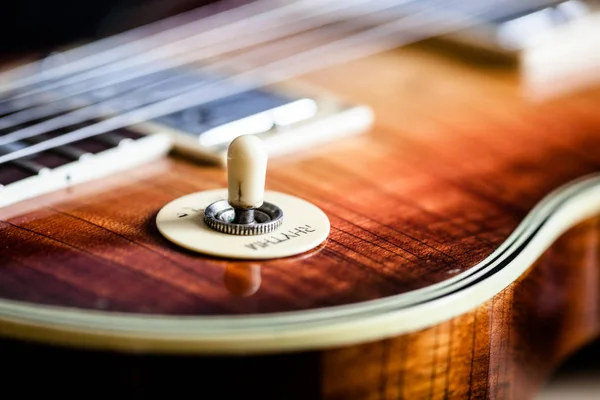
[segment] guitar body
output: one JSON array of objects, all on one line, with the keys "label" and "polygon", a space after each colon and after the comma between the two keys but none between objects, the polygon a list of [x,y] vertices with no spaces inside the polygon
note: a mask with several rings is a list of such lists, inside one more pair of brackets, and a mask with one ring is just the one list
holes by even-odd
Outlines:
[{"label": "guitar body", "polygon": [[[237,261],[208,257],[179,248],[160,235],[155,224],[156,213],[167,203],[188,193],[227,187],[225,170],[174,154],[142,168],[27,200],[0,210],[0,335],[0,356],[5,366],[3,388],[19,385],[20,394],[41,388],[63,394],[81,394],[80,385],[93,394],[126,393],[134,398],[160,393],[176,398],[191,393],[198,398],[379,399],[531,399],[561,360],[597,335],[599,318],[600,183],[596,174],[600,166],[600,94],[592,91],[545,103],[533,104],[521,95],[515,70],[466,63],[435,53],[425,46],[413,46],[303,76],[305,81],[372,107],[376,116],[372,131],[291,156],[268,160],[267,188],[301,197],[320,207],[331,220],[331,234],[324,244],[304,255],[266,261]],[[28,385],[17,384],[20,376],[27,376]]]}]

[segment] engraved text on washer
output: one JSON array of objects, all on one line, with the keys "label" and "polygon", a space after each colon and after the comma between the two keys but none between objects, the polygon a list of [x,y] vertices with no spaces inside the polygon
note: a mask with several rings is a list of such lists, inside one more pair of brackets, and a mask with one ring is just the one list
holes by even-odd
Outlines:
[{"label": "engraved text on washer", "polygon": [[284,232],[277,233],[270,236],[268,238],[246,244],[245,246],[253,250],[259,250],[266,247],[279,244],[300,236],[308,234],[316,231],[309,225],[302,225]]}]

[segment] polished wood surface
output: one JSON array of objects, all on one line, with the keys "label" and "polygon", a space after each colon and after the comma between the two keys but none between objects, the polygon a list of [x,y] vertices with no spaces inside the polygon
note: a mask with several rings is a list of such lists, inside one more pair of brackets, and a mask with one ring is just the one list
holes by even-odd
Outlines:
[{"label": "polished wood surface", "polygon": [[53,347],[10,340],[0,341],[0,356],[4,364],[12,366],[3,371],[3,390],[19,390],[20,394],[39,393],[40,386],[21,384],[23,376],[42,382],[43,393],[60,393],[64,396],[80,395],[82,387],[93,388],[96,395],[124,394],[135,399],[160,394],[172,397],[218,393],[219,398],[304,399],[348,399],[352,400],[411,399],[528,399],[533,397],[558,363],[598,334],[600,315],[598,255],[600,250],[600,218],[592,218],[571,229],[546,251],[527,273],[489,301],[470,312],[430,328],[394,338],[352,346],[280,355],[235,357],[130,355]]},{"label": "polished wood surface", "polygon": [[[445,280],[473,267],[498,247],[538,202],[556,187],[599,170],[600,161],[600,115],[596,111],[598,96],[593,93],[536,105],[521,97],[514,71],[483,66],[473,67],[416,46],[315,73],[304,79],[345,97],[371,105],[376,113],[375,127],[365,135],[291,157],[270,160],[266,188],[300,196],[322,208],[331,219],[332,229],[328,242],[308,255],[259,263],[231,262],[191,253],[171,244],[157,232],[154,221],[157,211],[166,203],[184,194],[227,186],[224,169],[201,165],[179,157],[169,158],[130,173],[79,186],[1,210],[2,244],[0,275],[0,298],[50,305],[123,312],[196,316],[264,314],[354,304],[410,292]],[[230,283],[242,271],[259,283]]]},{"label": "polished wood surface", "polygon": [[[376,117],[374,128],[365,135],[289,157],[270,160],[266,187],[305,198],[323,209],[332,221],[331,236],[321,247],[301,256],[264,262],[233,261],[202,256],[174,246],[157,233],[153,218],[161,207],[173,199],[196,191],[226,187],[225,170],[176,156],[128,172],[0,209],[0,302],[17,300],[33,306],[58,306],[76,310],[160,316],[231,317],[301,311],[320,311],[326,307],[360,305],[369,300],[397,299],[470,270],[497,249],[530,212],[551,191],[575,179],[597,172],[600,166],[600,113],[596,112],[600,92],[592,91],[545,103],[534,103],[523,97],[515,70],[491,65],[473,65],[418,45],[311,74],[303,79],[353,101],[373,106]],[[104,396],[120,392],[136,399],[161,392],[172,396],[218,390],[224,399],[259,395],[262,399],[530,399],[562,359],[598,334],[600,221],[594,217],[565,233],[516,281],[483,304],[472,304],[472,310],[424,329],[369,342],[278,354],[226,355],[147,355],[146,348],[133,338],[126,354],[27,343],[26,339],[85,346],[85,342],[70,343],[70,336],[32,334],[14,321],[0,319],[0,354],[3,364],[12,366],[3,372],[3,389],[17,388],[23,394],[41,387],[20,384],[19,376],[46,382],[44,392],[80,393],[75,381]],[[104,344],[109,348],[114,338],[107,336]]]}]

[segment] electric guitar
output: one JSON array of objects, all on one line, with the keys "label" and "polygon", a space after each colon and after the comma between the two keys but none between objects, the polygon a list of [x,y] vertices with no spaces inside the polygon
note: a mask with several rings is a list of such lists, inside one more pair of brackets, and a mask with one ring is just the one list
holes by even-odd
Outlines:
[{"label": "electric guitar", "polygon": [[[594,85],[572,85],[553,78],[536,86],[537,97],[524,89],[522,68],[478,62],[462,53],[440,51],[439,43],[466,37],[477,10],[448,8],[389,2],[293,2],[264,0],[198,17],[197,10],[96,42],[65,49],[43,60],[7,63],[0,79],[0,184],[0,353],[3,390],[101,396],[123,393],[136,399],[159,394],[171,397],[297,399],[532,399],[561,361],[598,335],[600,328],[600,241],[600,94]],[[158,226],[162,209],[186,196],[229,188],[227,155],[233,140],[244,134],[260,137],[269,153],[264,188],[303,201],[323,212],[328,223],[325,237],[304,251],[293,246],[318,226],[272,240],[281,230],[244,238],[246,257],[234,254],[240,238],[232,235],[228,246],[200,240],[209,201],[168,214],[172,222],[191,221],[191,245],[181,246]],[[533,63],[549,50],[542,44],[514,51]],[[293,206],[285,209],[283,220],[308,218]]]}]

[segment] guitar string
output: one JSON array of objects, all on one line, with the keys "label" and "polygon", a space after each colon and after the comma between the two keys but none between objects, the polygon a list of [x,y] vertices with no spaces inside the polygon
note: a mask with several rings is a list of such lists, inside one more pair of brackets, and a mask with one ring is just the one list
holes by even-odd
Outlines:
[{"label": "guitar string", "polygon": [[[268,10],[270,6],[281,4],[282,0],[259,0],[247,4],[239,5],[239,0],[228,1],[222,0],[216,3],[204,6],[151,23],[111,36],[50,55],[42,60],[32,62],[10,70],[0,73],[0,79],[8,81],[0,89],[0,93],[6,91],[52,79],[111,62],[115,59],[124,57],[144,51],[160,43],[160,39],[173,40],[172,36],[184,33],[189,29],[196,29],[199,23],[206,25],[223,26],[237,17],[244,18],[257,12]],[[52,63],[53,59],[58,59],[58,66],[47,69],[42,68],[44,63]],[[215,13],[200,19],[207,10],[217,9]],[[219,11],[223,4],[228,4],[232,7]],[[60,61],[71,57],[68,63],[64,64]],[[160,30],[162,25],[167,25],[168,29]],[[192,21],[184,22],[188,17],[192,17]]]},{"label": "guitar string", "polygon": [[[235,24],[219,27],[170,42],[164,45],[154,47],[140,54],[123,58],[108,65],[104,65],[99,68],[55,82],[12,96],[15,99],[60,87],[68,84],[80,82],[91,77],[98,78],[105,74],[118,73],[127,68],[132,68],[159,60],[180,55],[193,50],[198,46],[203,47],[212,42],[230,44],[235,40],[244,39],[246,35],[254,35],[266,29],[277,28],[285,30],[290,24],[296,26],[297,22],[283,17],[293,17],[287,14],[274,16],[270,15],[280,9],[249,18],[239,27]],[[314,14],[308,13],[303,16],[310,22]],[[330,12],[327,7],[320,7],[318,12]],[[341,4],[336,4],[338,10],[347,6]],[[368,0],[352,0],[359,3]],[[298,27],[302,30],[302,24]]]},{"label": "guitar string", "polygon": [[[153,87],[158,87],[171,80],[181,79],[185,80],[187,76],[182,77],[176,76],[140,87],[132,91],[126,91],[125,95],[112,98],[76,110],[6,134],[0,137],[0,146],[87,121],[125,112],[152,102],[163,100],[178,94],[171,92],[150,98]],[[286,50],[302,46],[313,45],[315,41],[322,40],[324,36],[321,31],[312,31],[267,45],[250,53],[243,53],[228,59],[218,61],[205,69],[219,70],[235,67],[239,68],[253,59],[260,59],[271,54],[281,53]],[[336,35],[344,35],[356,28],[352,25],[335,26],[329,33]],[[211,80],[187,85],[179,91],[191,91],[209,85]],[[143,92],[149,92],[145,96]]]},{"label": "guitar string", "polygon": [[[71,104],[68,102],[61,102],[57,105],[56,100],[67,98],[83,92],[83,90],[76,90],[62,96],[54,96],[51,103],[47,103],[37,107],[31,108],[0,118],[0,129],[4,129],[36,119],[57,114],[85,106],[85,104]],[[384,9],[391,6],[394,0],[380,1],[375,10],[371,10],[362,13],[361,18],[367,19],[372,23],[377,22],[377,15],[368,15],[377,11],[377,8]],[[187,53],[185,56],[168,65],[168,67],[173,67],[197,61],[201,58],[194,53]],[[100,81],[107,84],[86,86],[85,92],[89,92],[100,87],[104,87],[115,82],[109,79],[109,82]],[[167,70],[165,65],[158,67],[155,63],[150,66],[151,71]],[[122,90],[109,98],[114,99],[124,92]],[[255,56],[266,51],[260,50],[254,50]],[[274,47],[272,51],[277,52],[282,49]],[[310,27],[316,26],[318,24],[312,24]],[[172,78],[167,78],[163,83]],[[93,103],[90,105],[96,105],[99,103]],[[115,112],[121,112],[118,108]],[[144,85],[144,82],[137,85]],[[118,81],[125,80],[119,78]],[[337,20],[337,17],[331,20]],[[138,77],[137,73],[134,77]],[[106,101],[110,100],[107,97]],[[168,59],[165,61],[172,61]]]},{"label": "guitar string", "polygon": [[[242,37],[242,40],[230,41],[226,43],[237,43],[239,44],[227,47],[203,54],[195,55],[195,53],[188,51],[182,55],[173,59],[169,58],[162,60],[163,64],[162,66],[158,63],[150,63],[144,68],[134,68],[130,73],[122,74],[115,72],[112,78],[97,81],[87,85],[81,85],[74,91],[60,93],[45,93],[45,96],[40,96],[34,97],[31,101],[23,103],[20,101],[11,102],[12,107],[6,107],[1,111],[5,114],[13,113],[0,119],[0,129],[5,129],[20,123],[26,122],[37,115],[52,115],[47,113],[43,114],[43,110],[35,109],[32,114],[23,113],[15,115],[22,108],[26,109],[41,104],[46,104],[51,101],[56,101],[96,89],[106,87],[112,84],[123,82],[174,66],[188,63],[195,58],[199,60],[203,57],[215,56],[222,52],[230,51],[236,49],[245,47],[251,44],[259,44],[287,33],[289,34],[333,20],[338,19],[330,15],[329,18],[320,18],[325,20],[320,23],[309,22],[284,32],[269,32],[264,36],[260,36],[256,39],[244,42],[247,37]],[[377,6],[381,8],[391,6],[383,1],[378,1]],[[58,108],[54,105],[50,105],[48,110],[55,110]],[[366,12],[362,9],[364,15],[374,11],[372,10]],[[72,82],[72,84],[76,84],[80,79]],[[62,109],[69,109],[66,105]],[[434,6],[440,6],[440,3]],[[352,7],[346,7],[347,10]],[[317,21],[314,17],[312,20]],[[91,75],[88,79],[92,79]]]},{"label": "guitar string", "polygon": [[[245,47],[251,43],[261,43],[271,38],[269,37],[261,37],[257,40],[244,42],[243,40],[235,41],[236,46],[226,49],[218,49],[211,54],[203,53],[199,55],[193,52],[189,52],[179,59],[163,61],[164,65],[151,64],[150,67],[140,73],[139,69],[134,70],[134,74],[124,77],[118,73],[116,79],[101,80],[99,85],[87,85],[85,90],[81,88],[62,95],[54,95],[51,99],[45,98],[38,101],[55,101],[103,87],[119,82],[147,75],[166,68],[198,61],[204,57],[215,56],[226,51]],[[44,112],[44,103],[41,107],[30,109],[31,113],[26,110],[8,115],[0,119],[0,129],[4,129],[44,116],[50,116],[54,112],[69,111],[70,107],[68,102],[62,102],[63,106],[59,107],[51,103],[46,106],[48,111]],[[376,23],[374,16],[368,14],[397,5],[397,0],[390,0],[386,1],[380,0],[375,8],[372,5],[370,10],[362,10],[361,17],[361,21],[370,19],[370,23]],[[309,29],[322,24],[338,20],[338,18],[330,16],[321,22],[314,22],[305,24],[299,28]],[[276,38],[280,33],[275,32],[271,36]],[[293,29],[290,33],[296,32],[300,29]],[[356,12],[349,17],[356,16]]]},{"label": "guitar string", "polygon": [[[316,18],[310,15],[308,21],[301,18],[290,22],[284,23],[282,27],[264,31],[255,31],[236,40],[229,40],[222,44],[204,49],[195,50],[189,47],[173,51],[173,58],[168,54],[161,54],[159,60],[162,64],[150,59],[142,61],[147,65],[141,67],[134,65],[129,66],[130,72],[121,73],[121,68],[114,68],[107,72],[108,78],[100,80],[84,85],[81,81],[85,79],[97,79],[102,76],[102,72],[92,71],[84,77],[78,76],[36,89],[31,92],[25,93],[30,96],[28,101],[20,98],[26,94],[21,94],[4,101],[3,113],[13,113],[19,110],[35,106],[46,102],[59,100],[82,93],[155,73],[163,69],[185,65],[191,62],[197,61],[229,52],[260,44],[303,31],[336,21],[340,20],[339,14],[326,13]],[[359,6],[369,0],[354,0],[359,7],[354,13],[360,12],[362,17],[369,18],[369,14],[387,8],[395,6],[398,0],[379,0],[376,6],[371,6],[370,10]],[[45,93],[48,96],[33,96],[40,92],[52,90],[66,85],[75,86],[75,90]],[[0,126],[6,127],[3,122]]]},{"label": "guitar string", "polygon": [[[36,81],[37,80],[41,80],[42,82],[45,78],[46,74],[54,72],[58,69],[59,70],[64,67],[70,69],[68,70],[72,72],[77,69],[72,66],[78,63],[76,62],[81,60],[74,60],[76,61],[71,61],[67,63],[67,65],[57,67],[53,68],[50,68],[50,70],[41,70],[39,65],[37,69],[37,74],[35,74]],[[117,47],[112,49],[106,50],[104,51],[108,51],[108,55],[107,53],[105,57],[98,57],[101,55],[99,54],[95,54],[92,56],[87,56],[95,59],[99,59],[99,58],[105,61],[103,64],[109,63],[106,61],[113,58],[121,54],[127,55],[127,51],[120,51],[119,47]],[[168,30],[165,32],[160,32],[159,35],[160,37],[160,34],[168,33],[175,30],[184,28],[188,28],[192,27],[193,29],[193,24],[200,22],[198,21],[194,21],[190,23],[187,24],[191,26],[186,25],[175,28]],[[72,50],[67,50],[66,52],[60,53],[56,56],[50,57],[51,58],[55,58],[61,55],[62,54],[66,54],[72,51],[75,51],[82,48],[86,48],[86,46],[92,46],[93,48],[93,44],[89,44],[89,45],[80,46],[80,48],[70,49]],[[141,42],[148,41],[156,40],[157,39],[152,37],[148,37],[150,38],[143,38],[137,41]],[[143,46],[140,46],[134,47],[134,50],[131,50],[130,46],[128,47],[131,53],[132,52],[138,47],[139,47],[138,52],[143,52]],[[220,16],[222,17],[227,15],[227,11],[216,15],[217,17]],[[336,1],[334,0],[322,0],[321,2],[320,0],[321,5],[330,1]],[[547,1],[542,1],[541,3],[546,4],[551,3],[556,1],[557,0],[550,1],[550,2],[546,0]],[[11,75],[9,70],[9,72],[5,72],[4,75],[0,73],[0,78],[1,78],[8,73],[8,75]],[[529,0],[529,4],[531,4],[531,6],[537,2],[533,0]],[[303,3],[301,2],[311,1],[309,0],[303,0],[295,3],[293,4]],[[138,29],[147,28],[148,26],[144,27],[138,28],[131,30],[133,31],[137,31]],[[514,4],[514,0],[510,0],[507,5]],[[125,35],[129,34],[132,31],[128,31],[120,35]],[[404,0],[400,2],[399,3],[399,4],[407,1],[409,2],[412,0]],[[43,59],[42,61],[37,63],[38,64],[42,63],[45,61]],[[159,21],[154,23],[154,24],[158,24],[162,21]],[[112,38],[103,39],[104,40],[108,40],[115,37],[110,37]],[[16,85],[13,78],[13,86]],[[247,20],[246,23],[243,25],[248,26]],[[256,2],[252,4],[255,4],[261,2],[259,1]],[[341,8],[340,11],[344,11],[344,8]],[[234,11],[235,11],[235,9],[233,10],[228,10],[229,12]],[[247,4],[241,7],[249,6]],[[180,16],[174,16],[176,17],[172,17],[170,18],[175,18]],[[127,45],[131,45],[132,45],[132,43],[128,43]],[[261,0],[264,1],[269,1],[267,0]],[[215,17],[214,15],[210,17]],[[539,0],[537,3],[540,3]],[[287,4],[288,6],[291,4]],[[238,23],[241,21],[237,21]],[[372,2],[375,3],[376,5],[376,2]],[[90,66],[93,66],[93,62],[92,65]],[[220,27],[223,28],[223,26]],[[209,19],[211,18],[206,18]],[[151,23],[150,26],[152,25]],[[118,34],[117,37],[119,36]]]},{"label": "guitar string", "polygon": [[[246,71],[224,80],[240,83],[223,88],[215,84],[205,86],[99,122],[0,156],[0,164],[104,133],[169,114],[255,88],[276,83],[313,71],[353,60],[408,44],[432,36],[452,32],[472,26],[474,13],[469,16],[446,13],[442,16],[436,8],[433,13],[429,10],[414,14],[407,18],[397,19],[360,33],[299,53],[294,56],[273,62],[251,71]],[[424,31],[423,25],[429,29]],[[401,38],[399,33],[405,33]]]},{"label": "guitar string", "polygon": [[[342,3],[335,0],[298,0],[292,3],[279,0],[258,0],[208,17],[199,19],[134,41],[120,46],[105,49],[69,63],[49,70],[39,72],[41,65],[37,65],[39,73],[28,78],[14,79],[4,87],[0,87],[0,91],[13,89],[45,80],[56,78],[79,71],[108,64],[118,59],[130,58],[136,54],[145,54],[149,51],[154,51],[162,46],[163,42],[168,46],[181,40],[189,40],[191,36],[205,35],[219,38],[220,32],[225,32],[237,29],[240,33],[246,30],[251,30],[263,24],[276,23],[278,19],[287,16],[293,16],[295,12],[318,12],[333,3],[343,7]],[[4,74],[0,74],[0,79],[7,79],[14,75],[15,71],[8,71]],[[66,57],[69,50],[61,54]],[[142,32],[149,30],[147,26]]]},{"label": "guitar string", "polygon": [[[111,83],[121,82],[128,79],[152,72],[152,68],[147,67],[144,69],[134,68],[140,64],[148,64],[154,60],[167,59],[171,57],[176,57],[178,53],[188,54],[191,49],[189,45],[206,45],[206,41],[201,42],[197,41],[193,41],[186,46],[181,46],[182,41],[180,40],[175,44],[167,45],[142,54],[137,57],[131,58],[117,62],[99,69],[94,69],[83,74],[77,75],[40,87],[35,88],[24,93],[20,93],[7,99],[10,100],[19,99],[19,101],[11,101],[9,105],[4,107],[3,114],[12,113],[20,109],[34,106],[41,103],[46,99],[38,96],[28,101],[21,98],[25,96],[30,96],[42,92],[46,92],[66,85],[79,83],[87,79],[97,78],[103,74],[108,74],[112,73],[120,77],[97,82],[95,87],[105,86]],[[342,15],[343,10],[348,10],[367,0],[354,0],[355,4],[345,2],[345,7],[338,4],[335,8],[328,9],[321,7],[320,12],[325,14],[335,11]],[[281,22],[278,24],[283,26],[285,31],[294,32],[294,29],[290,30],[289,23]],[[186,39],[182,42],[203,37],[204,32]],[[127,74],[119,74],[123,69],[128,67],[134,71]],[[236,32],[237,38],[245,39],[246,35]],[[256,34],[256,29],[251,29],[248,35]],[[246,22],[246,27],[253,27],[254,26]],[[405,0],[397,3],[397,5],[402,3],[411,0]],[[226,41],[231,47],[232,40]],[[226,40],[227,38],[220,37],[221,40]],[[3,100],[0,104],[4,103],[8,100]],[[369,5],[367,1],[367,6],[373,7],[373,5]],[[299,26],[296,31],[303,28]],[[63,94],[63,96],[58,98],[63,98],[67,95]],[[279,35],[286,34],[282,31]],[[216,33],[214,30],[208,32]],[[263,40],[268,40],[268,36]],[[175,46],[178,42],[180,46]],[[443,4],[437,4],[438,7]]]}]

